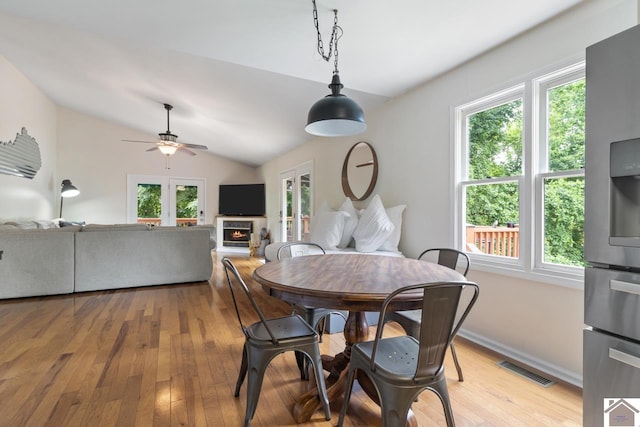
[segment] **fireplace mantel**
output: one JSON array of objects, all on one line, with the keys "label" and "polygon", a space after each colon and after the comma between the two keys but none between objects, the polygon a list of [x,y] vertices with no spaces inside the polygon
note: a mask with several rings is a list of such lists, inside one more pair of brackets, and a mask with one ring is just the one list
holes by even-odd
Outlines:
[{"label": "fireplace mantel", "polygon": [[259,244],[259,234],[261,229],[267,227],[267,217],[237,216],[216,216],[217,243],[216,250],[219,252],[225,252],[249,254],[250,250],[249,246],[238,246],[234,244],[225,244],[225,224],[233,223],[252,222],[252,229],[249,244]]}]

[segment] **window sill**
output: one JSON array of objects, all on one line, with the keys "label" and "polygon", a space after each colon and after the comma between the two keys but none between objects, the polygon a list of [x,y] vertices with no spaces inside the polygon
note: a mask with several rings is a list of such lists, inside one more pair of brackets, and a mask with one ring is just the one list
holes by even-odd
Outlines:
[{"label": "window sill", "polygon": [[471,260],[471,271],[475,270],[532,281],[559,286],[571,289],[584,290],[584,269],[575,269],[580,272],[561,271],[549,269],[537,268],[531,271],[527,271],[515,260],[498,261],[486,259],[485,257],[470,256]]}]

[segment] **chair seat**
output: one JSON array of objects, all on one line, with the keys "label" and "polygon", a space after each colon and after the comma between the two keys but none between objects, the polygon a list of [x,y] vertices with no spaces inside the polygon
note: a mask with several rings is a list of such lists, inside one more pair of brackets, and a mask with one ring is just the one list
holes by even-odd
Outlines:
[{"label": "chair seat", "polygon": [[262,341],[268,341],[268,345],[272,345],[271,337],[263,324],[267,323],[276,339],[283,341],[310,337],[317,340],[317,335],[313,328],[298,315],[292,315],[284,317],[269,319],[264,322],[256,322],[247,328],[247,333],[251,339]]},{"label": "chair seat", "polygon": [[[418,360],[419,342],[414,338],[410,336],[400,336],[397,337],[381,339],[378,343],[376,362],[376,375],[389,381],[398,384],[405,382],[410,385],[415,384],[415,377]],[[356,357],[360,356],[368,364],[371,359],[373,349],[374,341],[356,343],[352,348],[352,360],[353,362],[355,353],[361,353]],[[445,370],[442,368],[439,372],[435,372],[432,376],[435,378]]]}]

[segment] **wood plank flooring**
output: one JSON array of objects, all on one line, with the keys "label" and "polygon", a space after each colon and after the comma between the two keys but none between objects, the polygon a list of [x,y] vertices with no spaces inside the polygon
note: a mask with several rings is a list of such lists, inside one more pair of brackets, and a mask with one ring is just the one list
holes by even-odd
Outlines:
[{"label": "wood plank flooring", "polygon": [[[244,419],[246,383],[238,399],[232,396],[241,358],[243,336],[238,326],[218,255],[214,253],[214,271],[209,282],[0,301],[0,426],[240,426]],[[580,426],[582,422],[581,389],[561,383],[545,388],[496,366],[500,356],[457,338],[456,347],[466,380],[460,384],[450,356],[446,362],[448,383],[457,426]],[[276,358],[268,369],[252,426],[277,426],[294,425],[291,410],[295,397],[305,392],[310,383],[300,381],[293,354],[285,354]],[[285,303],[265,295],[259,286],[250,279],[252,270],[260,264],[259,259],[237,256],[232,258],[255,293],[264,311],[270,315],[281,315],[289,312]],[[357,388],[353,394],[346,422],[348,426],[380,426],[379,409]],[[441,404],[432,393],[424,392],[413,406],[419,425],[445,426]],[[321,347],[324,353],[338,353],[344,346],[342,334],[325,335]],[[333,419],[327,423],[319,410],[306,426],[336,426],[340,407],[332,407]]]}]

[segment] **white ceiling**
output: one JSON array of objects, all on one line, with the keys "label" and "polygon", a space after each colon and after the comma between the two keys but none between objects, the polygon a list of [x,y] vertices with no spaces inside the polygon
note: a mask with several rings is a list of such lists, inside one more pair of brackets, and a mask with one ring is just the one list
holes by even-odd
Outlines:
[{"label": "white ceiling", "polygon": [[[261,164],[311,139],[303,130],[309,106],[328,93],[333,64],[325,62],[317,52],[311,0],[27,0],[0,0],[0,55],[4,56],[58,104],[155,136],[166,129],[166,115],[162,103],[172,103],[171,130],[180,136],[178,141],[206,145],[212,153],[252,165]],[[320,29],[327,46],[335,7],[344,34],[339,44],[339,68],[345,94],[357,101],[367,112],[379,107],[382,103],[586,0],[402,0],[317,0]],[[129,143],[134,151],[149,148]]]}]

